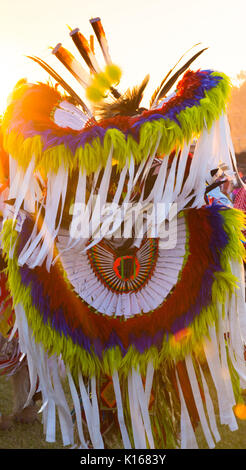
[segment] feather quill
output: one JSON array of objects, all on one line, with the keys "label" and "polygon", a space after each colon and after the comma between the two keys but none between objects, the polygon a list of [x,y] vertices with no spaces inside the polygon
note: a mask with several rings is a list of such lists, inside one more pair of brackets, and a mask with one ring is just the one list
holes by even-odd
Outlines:
[{"label": "feather quill", "polygon": [[70,35],[75,45],[92,73],[98,73],[100,72],[100,68],[95,57],[93,50],[92,50],[90,45],[86,38],[83,36],[79,29],[80,28],[77,28],[70,31]]},{"label": "feather quill", "polygon": [[84,88],[88,87],[90,79],[90,77],[88,73],[87,72],[69,51],[62,46],[59,42],[54,49],[53,48],[52,52],[58,59],[70,72],[76,79]]},{"label": "feather quill", "polygon": [[150,103],[150,107],[155,104],[156,98],[162,87],[166,81],[167,79],[175,68],[180,62],[187,53],[195,47],[201,43],[198,43],[194,45],[184,53],[176,63],[169,71],[164,78],[161,83],[158,87],[154,92],[151,98]]},{"label": "feather quill", "polygon": [[53,68],[49,66],[46,62],[39,58],[34,56],[26,56],[38,64],[45,70],[49,73],[48,74],[54,78],[73,99],[75,103],[76,103],[81,106],[85,113],[86,113],[91,117],[92,117],[92,113],[80,97],[74,91],[61,77]]},{"label": "feather quill", "polygon": [[111,64],[112,62],[109,52],[108,44],[105,33],[103,27],[101,23],[101,19],[99,18],[92,18],[94,19],[90,19],[90,22],[94,31],[102,51],[106,64]]},{"label": "feather quill", "polygon": [[[160,85],[155,91],[151,98],[150,104],[150,108],[157,104],[158,101],[165,96],[181,74],[184,73],[191,64],[200,54],[206,50],[208,49],[206,48],[205,48],[200,51],[194,55],[171,77],[167,83],[166,82],[168,78],[181,60],[188,51],[185,52],[174,66],[169,71],[162,81]],[[199,43],[195,45],[189,50],[190,50],[194,47],[199,44]]]}]

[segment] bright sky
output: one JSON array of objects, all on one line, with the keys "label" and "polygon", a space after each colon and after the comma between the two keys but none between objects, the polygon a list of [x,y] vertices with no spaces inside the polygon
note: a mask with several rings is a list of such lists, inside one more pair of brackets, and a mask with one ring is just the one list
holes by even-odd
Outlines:
[{"label": "bright sky", "polygon": [[246,39],[245,28],[246,6],[245,0],[124,0],[42,0],[38,2],[31,0],[1,0],[0,33],[0,60],[1,65],[0,88],[0,114],[5,106],[7,97],[18,79],[25,77],[30,81],[45,81],[49,77],[40,67],[25,57],[27,55],[36,55],[48,62],[67,78],[66,71],[56,58],[52,56],[49,47],[54,47],[59,41],[78,58],[76,50],[69,35],[68,25],[73,28],[79,27],[81,31],[88,39],[92,31],[89,21],[92,17],[100,16],[109,43],[111,58],[124,70],[120,89],[124,91],[126,87],[139,84],[149,72],[151,79],[145,94],[149,98],[164,76],[184,52],[197,42],[201,42],[203,47],[210,47],[193,65],[192,69],[203,68],[210,68],[224,72],[233,78],[242,70],[246,70]]}]

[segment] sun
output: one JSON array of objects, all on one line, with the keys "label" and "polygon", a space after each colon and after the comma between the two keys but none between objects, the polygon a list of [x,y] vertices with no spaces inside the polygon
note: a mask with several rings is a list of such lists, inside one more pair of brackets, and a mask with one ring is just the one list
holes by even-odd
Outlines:
[{"label": "sun", "polygon": [[8,63],[5,67],[2,68],[2,71],[0,77],[0,114],[1,116],[4,112],[6,108],[8,100],[8,98],[17,82],[21,78],[19,68],[14,65],[16,64],[12,64]]},{"label": "sun", "polygon": [[4,112],[8,103],[8,99],[18,81],[24,78],[29,81],[33,81],[35,82],[43,79],[42,73],[41,75],[39,69],[34,68],[32,61],[17,51],[13,52],[12,48],[10,47],[8,48],[10,49],[1,55],[1,63],[0,86],[0,117]]},{"label": "sun", "polygon": [[14,86],[14,84],[13,84],[12,88],[8,81],[5,82],[1,80],[0,81],[0,116],[3,115],[4,112],[7,106],[8,98]]}]

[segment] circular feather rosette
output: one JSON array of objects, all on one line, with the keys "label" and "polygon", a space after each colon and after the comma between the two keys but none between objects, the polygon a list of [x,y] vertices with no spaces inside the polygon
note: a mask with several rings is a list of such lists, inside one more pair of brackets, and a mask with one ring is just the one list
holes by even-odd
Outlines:
[{"label": "circular feather rosette", "polygon": [[[73,366],[77,367],[76,362],[79,356],[80,366],[86,370],[90,363],[93,370],[97,365],[97,361],[91,363],[89,356],[102,360],[100,367],[111,373],[116,365],[120,368],[121,360],[130,367],[136,359],[134,355],[144,362],[144,355],[152,350],[153,359],[159,363],[163,357],[170,360],[177,357],[184,358],[187,351],[191,351],[207,332],[210,323],[216,322],[218,294],[224,301],[227,291],[233,291],[235,282],[226,261],[226,255],[234,248],[230,235],[231,230],[229,223],[230,217],[237,225],[241,223],[236,213],[220,205],[212,205],[198,209],[189,209],[180,214],[177,220],[177,241],[174,248],[161,248],[162,240],[157,238],[144,238],[138,247],[133,247],[123,239],[114,240],[104,239],[87,250],[81,248],[79,244],[66,250],[68,237],[64,229],[57,240],[57,262],[52,266],[47,276],[46,264],[31,269],[28,265],[18,266],[18,257],[33,229],[33,223],[30,218],[25,220],[17,240],[14,260],[17,265],[10,278],[19,283],[14,298],[22,292],[26,303],[25,312],[34,311],[35,315],[28,314],[35,335],[45,344],[47,349],[54,348]],[[234,252],[241,254],[240,241]],[[50,329],[55,342],[51,342]],[[115,362],[115,353],[120,363]],[[9,264],[14,269],[13,260]]]}]

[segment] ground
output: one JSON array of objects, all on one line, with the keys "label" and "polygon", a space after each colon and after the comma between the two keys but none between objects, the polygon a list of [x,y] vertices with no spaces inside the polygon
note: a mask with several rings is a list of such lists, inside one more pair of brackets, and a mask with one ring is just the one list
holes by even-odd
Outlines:
[{"label": "ground", "polygon": [[[45,437],[43,433],[42,417],[39,414],[37,420],[33,423],[30,424],[14,423],[12,427],[8,430],[0,430],[0,449],[58,449],[62,448],[62,442],[61,437],[58,432],[58,438],[56,443],[52,444],[45,442]],[[0,376],[0,409],[2,414],[11,414],[12,410],[13,394],[10,380],[4,376]],[[37,403],[41,406],[41,403]]]},{"label": "ground", "polygon": [[[59,430],[59,426],[57,426],[57,442],[52,444],[45,441],[45,437],[43,433],[42,417],[38,414],[38,419],[32,424],[13,423],[13,427],[6,431],[0,430],[0,449],[62,449],[63,447],[61,437]],[[246,449],[246,420],[238,420],[239,430],[232,432],[225,426],[217,426],[221,436],[221,441],[216,446],[217,449]],[[3,414],[11,413],[12,401],[12,395],[11,382],[6,377],[0,376],[0,408]],[[207,447],[203,434],[198,427],[196,434],[200,449],[206,449]],[[41,406],[41,402],[37,403]]]}]

